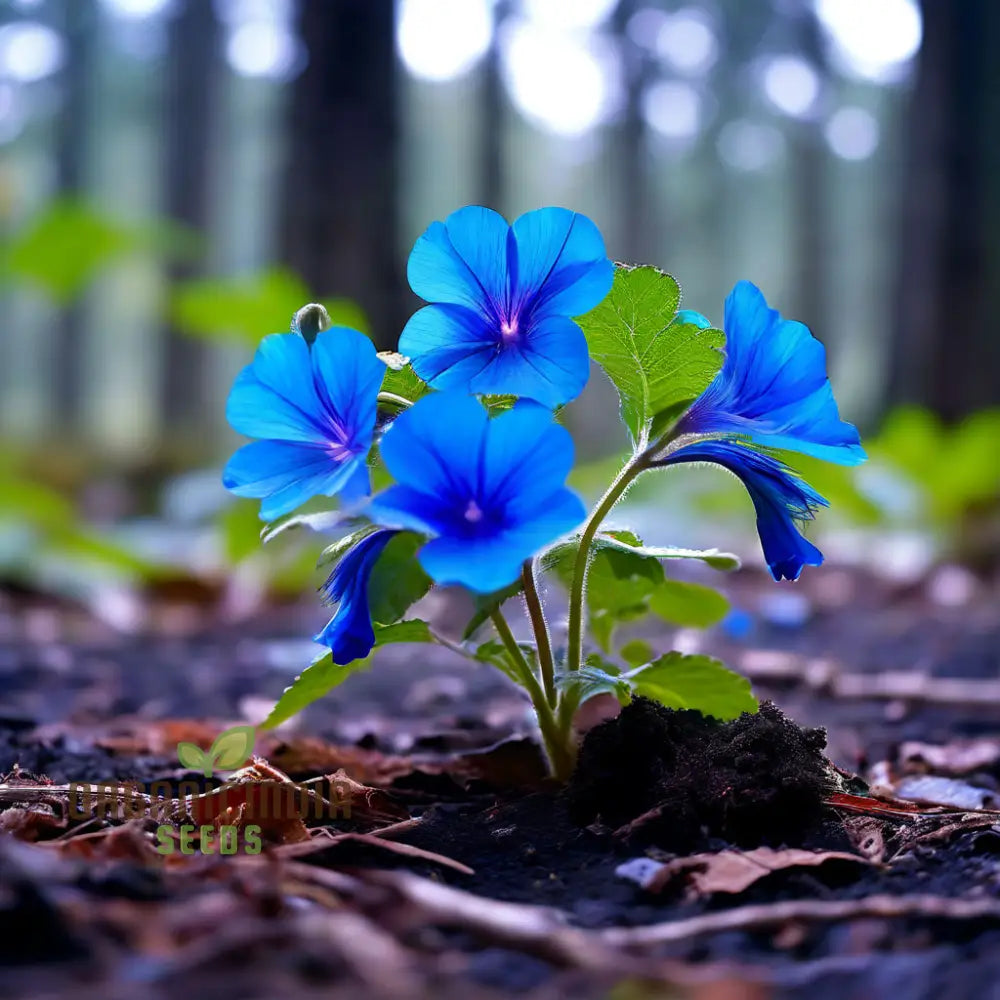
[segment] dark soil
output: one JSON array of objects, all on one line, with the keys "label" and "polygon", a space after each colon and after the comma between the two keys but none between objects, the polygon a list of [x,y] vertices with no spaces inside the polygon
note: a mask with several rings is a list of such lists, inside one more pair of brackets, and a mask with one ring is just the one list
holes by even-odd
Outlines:
[{"label": "dark soil", "polygon": [[635,845],[652,844],[669,851],[694,851],[717,839],[742,847],[801,844],[824,820],[823,798],[835,789],[825,755],[826,737],[822,729],[801,729],[767,701],[757,713],[724,723],[692,711],[674,711],[639,697],[614,718],[589,731],[581,749],[577,770],[566,792],[570,814],[580,825],[599,821],[618,829],[653,811],[642,823],[633,825],[628,838]]},{"label": "dark soil", "polygon": [[[988,685],[1000,680],[1000,619],[993,596],[971,607],[941,609],[918,594],[852,578],[846,603],[826,607],[818,599],[809,625],[790,629],[759,618],[749,640],[710,632],[703,647],[740,669],[766,661],[754,688],[781,706],[725,724],[639,701],[587,734],[576,777],[565,792],[520,790],[418,770],[392,782],[395,798],[424,820],[406,841],[470,866],[473,875],[355,845],[309,861],[329,867],[404,868],[487,898],[557,908],[569,926],[589,930],[654,924],[783,900],[861,900],[873,895],[1000,901],[1000,835],[984,828],[918,844],[886,866],[779,870],[739,894],[692,898],[679,891],[652,895],[616,873],[630,859],[764,845],[850,850],[837,817],[822,802],[837,781],[823,754],[848,770],[898,760],[902,741],[944,742],[965,737],[1000,738],[1000,705],[989,697],[929,697],[848,696],[813,681],[810,665],[876,678],[889,669]],[[303,904],[242,883],[233,892],[247,907],[237,921],[213,915],[228,868],[208,868],[179,888],[165,872],[126,856],[88,863],[0,836],[0,975],[6,996],[126,996],[381,996],[360,981],[353,956],[301,925]],[[243,625],[222,626],[182,634],[121,638],[78,615],[40,603],[0,611],[0,773],[16,764],[57,781],[176,777],[177,761],[168,751],[137,753],[94,745],[93,735],[138,717],[140,730],[163,719],[251,719],[289,683],[302,654],[293,643],[314,631],[313,609],[293,609]],[[676,992],[677,996],[924,1000],[1000,996],[1000,918],[899,917],[810,922],[699,934],[650,952],[688,974],[762,984],[758,992]],[[459,750],[482,749],[528,730],[524,704],[501,675],[446,654],[388,648],[374,670],[357,675],[305,713],[292,730],[339,745],[439,762]],[[459,997],[504,996],[604,998],[621,978],[571,969],[536,950],[445,926],[399,932],[414,965],[410,996]],[[192,944],[179,961],[163,953],[165,928],[191,924]],[[961,780],[1000,791],[1000,754]],[[756,593],[760,581],[748,579],[745,594]],[[378,967],[377,948],[365,962]]]}]

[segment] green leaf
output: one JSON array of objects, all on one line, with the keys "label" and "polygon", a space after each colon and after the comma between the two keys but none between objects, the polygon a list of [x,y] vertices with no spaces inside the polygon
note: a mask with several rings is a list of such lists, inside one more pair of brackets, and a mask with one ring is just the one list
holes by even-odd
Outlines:
[{"label": "green leaf", "polygon": [[615,665],[609,663],[592,653],[578,671],[571,673],[563,673],[556,679],[557,686],[563,691],[575,691],[579,704],[602,694],[613,694],[623,706],[628,704],[632,696],[632,685],[628,678],[623,676]]},{"label": "green leaf", "polygon": [[668,546],[645,546],[632,532],[620,531],[611,531],[598,534],[595,540],[595,547],[618,548],[624,551],[632,551],[639,555],[660,560],[684,559],[701,561],[715,569],[729,571],[739,569],[741,564],[739,557],[734,554],[714,549],[697,550]]},{"label": "green leaf", "polygon": [[[288,331],[290,320],[302,305],[315,299],[304,282],[293,272],[282,268],[272,268],[250,275],[237,278],[202,279],[185,282],[175,292],[172,304],[172,317],[177,326],[189,334],[200,337],[235,341],[255,345],[268,333],[278,330]],[[329,313],[332,325],[353,327],[366,333],[368,326],[365,315],[355,303],[342,299],[325,299],[322,303]]]},{"label": "green leaf", "polygon": [[138,242],[135,232],[84,204],[66,198],[51,202],[43,213],[36,217],[20,232],[15,235],[7,249],[6,262],[11,272],[38,285],[58,303],[65,304],[78,294],[105,266],[135,249]]},{"label": "green leaf", "polygon": [[351,548],[366,537],[380,529],[373,525],[366,525],[361,528],[340,538],[322,550],[316,562],[316,567],[321,568],[335,565],[347,552]]},{"label": "green leaf", "polygon": [[264,729],[272,729],[292,717],[342,683],[350,676],[369,667],[372,661],[370,656],[353,662],[347,665],[333,664],[332,653],[328,652],[312,664],[285,690],[268,716],[260,727]]},{"label": "green leaf", "polygon": [[[647,613],[649,597],[664,580],[663,569],[656,559],[644,557],[627,546],[598,547],[591,560],[588,576],[587,597],[590,631],[604,651],[610,651],[612,633],[617,624],[637,619]],[[547,560],[566,587],[571,588],[578,543],[560,546],[551,552]]]},{"label": "green leaf", "polygon": [[654,651],[648,642],[638,639],[634,639],[624,644],[619,651],[619,654],[623,660],[631,666],[636,667],[648,663],[653,659]]},{"label": "green leaf", "polygon": [[368,586],[368,602],[373,622],[383,625],[389,625],[400,620],[411,606],[426,594],[432,585],[432,581],[419,564],[416,553],[424,542],[424,537],[410,532],[400,532],[389,541],[373,567]]},{"label": "green leaf", "polygon": [[413,402],[432,392],[429,386],[414,371],[407,357],[395,352],[379,352],[377,356],[386,366],[386,371],[380,391],[391,393]]},{"label": "green leaf", "polygon": [[177,747],[177,756],[182,766],[190,770],[201,772],[208,776],[212,773],[212,754],[204,751],[194,743],[188,742],[180,742]]},{"label": "green leaf", "polygon": [[518,400],[518,396],[507,394],[500,395],[487,395],[482,397],[482,402],[491,418],[498,416],[512,409]]},{"label": "green leaf", "polygon": [[650,610],[664,619],[677,625],[704,628],[714,625],[724,617],[730,608],[729,601],[720,593],[709,587],[685,581],[665,579],[651,596],[649,603]]},{"label": "green leaf", "polygon": [[251,755],[255,739],[255,728],[250,725],[240,725],[226,730],[217,737],[213,743],[210,751],[210,755],[216,767],[222,770],[234,770],[244,765]]},{"label": "green leaf", "polygon": [[434,640],[431,634],[429,624],[421,619],[408,619],[389,625],[374,625],[375,643],[375,648],[390,644],[401,643],[432,643]]},{"label": "green leaf", "polygon": [[719,660],[703,655],[684,655],[675,651],[660,657],[647,667],[628,674],[634,693],[649,698],[669,707],[680,709],[694,709],[722,720],[734,719],[744,712],[756,712],[758,705],[747,679],[727,669]]},{"label": "green leaf", "polygon": [[522,682],[517,672],[510,662],[505,646],[497,640],[491,639],[480,644],[475,651],[474,656],[478,661],[492,665],[500,670],[520,687]]},{"label": "green leaf", "polygon": [[617,265],[611,293],[594,310],[577,320],[586,335],[592,357],[605,371],[620,393],[622,416],[635,442],[644,440],[655,418],[663,411],[672,411],[686,401],[694,399],[706,388],[721,366],[724,337],[721,331],[675,320],[681,290],[673,277],[651,266],[630,266]]},{"label": "green leaf", "polygon": [[494,611],[499,609],[504,602],[520,593],[523,588],[522,581],[518,579],[503,589],[487,595],[474,595],[476,611],[463,631],[463,641],[471,638],[480,627],[491,615]]}]

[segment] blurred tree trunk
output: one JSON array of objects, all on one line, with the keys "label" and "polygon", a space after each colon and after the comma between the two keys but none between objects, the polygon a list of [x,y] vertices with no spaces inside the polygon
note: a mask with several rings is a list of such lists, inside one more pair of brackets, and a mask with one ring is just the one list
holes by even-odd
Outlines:
[{"label": "blurred tree trunk", "polygon": [[[93,80],[92,69],[97,41],[97,13],[92,0],[77,0],[66,7],[64,27],[67,43],[67,55],[62,74],[63,101],[57,135],[56,168],[59,196],[84,199],[87,189],[92,120]],[[83,390],[79,379],[82,365],[85,316],[83,303],[78,301],[65,310],[58,330],[54,377],[54,408],[61,423],[70,428],[76,428]]]},{"label": "blurred tree trunk", "polygon": [[996,0],[923,0],[924,38],[910,116],[910,142],[903,208],[903,237],[889,393],[891,401],[924,404],[953,420],[981,406],[1000,404],[1000,179],[1000,6]]},{"label": "blurred tree trunk", "polygon": [[398,246],[396,165],[398,145],[396,63],[394,45],[394,4],[386,0],[302,0],[300,32],[308,53],[308,64],[294,84],[290,112],[282,258],[304,278],[315,294],[346,296],[360,303],[371,321],[373,334],[381,347],[394,346],[403,320],[402,248]]},{"label": "blurred tree trunk", "polygon": [[[218,106],[220,74],[220,30],[211,4],[197,0],[188,0],[170,26],[165,88],[165,208],[167,216],[207,235],[211,222],[211,169],[213,161],[213,137]],[[201,427],[206,401],[200,363],[204,355],[203,345],[171,328],[165,331],[165,353],[162,385],[164,418],[170,431],[182,431]],[[184,265],[171,268],[171,284],[195,276],[200,268]]]}]

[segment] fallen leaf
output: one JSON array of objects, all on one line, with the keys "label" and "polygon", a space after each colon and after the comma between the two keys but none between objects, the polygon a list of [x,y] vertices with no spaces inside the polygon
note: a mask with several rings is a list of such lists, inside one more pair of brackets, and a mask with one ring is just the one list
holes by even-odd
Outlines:
[{"label": "fallen leaf", "polygon": [[647,874],[642,886],[649,893],[659,893],[682,884],[691,898],[719,893],[737,894],[744,891],[761,879],[780,871],[787,871],[798,868],[813,868],[833,864],[852,866],[867,866],[872,862],[858,855],[835,851],[812,851],[797,849],[760,847],[749,851],[730,850],[682,857],[661,865]]}]

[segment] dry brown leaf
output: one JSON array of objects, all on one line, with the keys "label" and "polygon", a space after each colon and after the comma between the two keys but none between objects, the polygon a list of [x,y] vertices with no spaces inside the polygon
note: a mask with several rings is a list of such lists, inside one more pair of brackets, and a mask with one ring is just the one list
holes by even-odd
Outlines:
[{"label": "dry brown leaf", "polygon": [[744,891],[761,879],[777,872],[800,868],[825,866],[833,863],[852,866],[866,866],[872,863],[861,856],[839,851],[811,851],[800,849],[777,849],[762,847],[747,851],[728,850],[717,853],[700,854],[679,858],[658,868],[643,886],[648,892],[659,893],[682,882],[691,897],[722,893],[736,894]]}]

